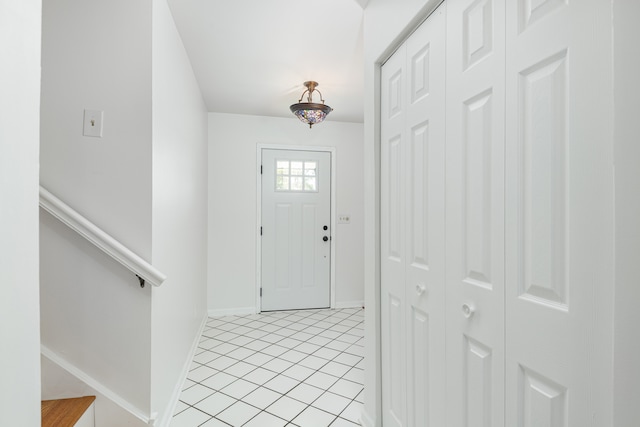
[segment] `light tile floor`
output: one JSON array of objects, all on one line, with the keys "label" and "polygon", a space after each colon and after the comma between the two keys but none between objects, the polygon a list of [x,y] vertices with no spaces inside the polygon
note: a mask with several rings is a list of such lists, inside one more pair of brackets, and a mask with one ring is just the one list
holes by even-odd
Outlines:
[{"label": "light tile floor", "polygon": [[362,309],[343,309],[339,310],[313,310],[274,312],[244,316],[231,316],[208,319],[170,427],[256,426],[263,427],[297,426],[302,427],[353,427],[358,425],[363,401],[363,341],[364,315]]}]

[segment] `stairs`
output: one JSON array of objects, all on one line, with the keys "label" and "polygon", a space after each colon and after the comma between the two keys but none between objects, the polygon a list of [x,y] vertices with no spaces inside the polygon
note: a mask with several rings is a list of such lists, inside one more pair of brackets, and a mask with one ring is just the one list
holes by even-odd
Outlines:
[{"label": "stairs", "polygon": [[[93,403],[95,400],[95,396],[86,396],[77,398],[50,400],[41,401],[41,407],[42,427],[71,427],[75,426],[80,427],[90,427],[94,426],[93,408]],[[90,408],[90,412],[86,410]]]}]

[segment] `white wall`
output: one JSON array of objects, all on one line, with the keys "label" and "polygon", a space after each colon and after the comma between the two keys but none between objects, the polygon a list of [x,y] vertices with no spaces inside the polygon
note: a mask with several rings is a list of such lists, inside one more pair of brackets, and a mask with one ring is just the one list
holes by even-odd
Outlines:
[{"label": "white wall", "polygon": [[166,0],[153,0],[153,200],[152,255],[154,265],[168,276],[162,286],[152,290],[152,371],[151,378],[152,410],[160,412],[162,426],[172,414],[171,400],[177,401],[182,382],[190,365],[193,345],[198,342],[201,325],[206,318],[207,230],[207,112],[192,70]]},{"label": "white wall", "polygon": [[0,341],[2,345],[0,371],[0,426],[40,426],[39,298],[38,275],[38,188],[39,121],[41,5],[40,0],[7,0],[0,2],[0,94],[0,231]]},{"label": "white wall", "polygon": [[637,19],[640,14],[640,3],[626,0],[613,1],[614,28],[614,54],[615,162],[616,258],[614,378],[614,425],[618,427],[636,425],[638,421],[638,403],[640,399],[640,370],[637,365],[640,352],[639,315],[640,287],[637,282],[640,275],[640,192],[638,188],[640,181],[640,169],[638,165],[640,150],[638,131],[640,84],[637,71],[640,67],[640,49],[638,42],[640,35]]},{"label": "white wall", "polygon": [[363,228],[364,222],[363,199],[363,143],[362,124],[332,122],[330,116],[325,122],[310,129],[297,119],[210,113],[209,118],[209,240],[208,307],[211,314],[256,310],[256,286],[257,166],[256,161],[257,143],[290,145],[335,147],[337,162],[337,202],[336,213],[351,213],[351,224],[338,224],[335,234],[336,242],[336,306],[363,301]]},{"label": "white wall", "polygon": [[363,421],[365,426],[381,426],[381,421],[380,345],[379,338],[380,320],[377,314],[380,304],[380,272],[378,263],[380,247],[378,234],[379,228],[379,199],[380,189],[378,164],[380,160],[378,123],[379,75],[380,65],[419,22],[427,16],[427,12],[435,7],[440,0],[370,0],[365,10],[364,23],[365,69],[364,128],[364,137],[365,225],[365,262],[364,266],[365,296],[365,306],[373,308],[365,311],[365,403]]},{"label": "white wall", "polygon": [[[43,2],[42,51],[41,183],[52,193],[148,261],[151,255],[151,113],[151,1],[48,0]],[[104,110],[103,138],[82,136],[83,109]]]},{"label": "white wall", "polygon": [[[41,327],[41,343],[60,357],[127,401],[141,414],[148,415],[150,403],[151,315],[151,287],[141,289],[135,276],[128,270],[48,213],[42,210],[40,219]],[[48,396],[52,398],[60,398],[69,396]]]},{"label": "white wall", "polygon": [[[192,350],[206,315],[207,231],[207,112],[166,0],[141,1],[48,0],[44,7],[43,40],[42,141],[42,185],[168,276],[162,287],[140,289],[135,276],[118,266],[47,216],[43,216],[43,266],[46,271],[44,311],[47,321],[43,341],[70,362],[119,394],[145,416],[159,415],[159,425],[165,425],[188,367]],[[104,110],[103,138],[82,136],[83,109]]]},{"label": "white wall", "polygon": [[[67,204],[146,260],[151,261],[152,138],[151,115],[151,2],[80,0],[48,0],[43,3],[42,28],[41,168],[40,183]],[[41,219],[41,246],[42,342],[53,351],[125,399],[144,416],[150,415],[151,289],[140,289],[136,277],[43,212]],[[83,136],[83,109],[104,110],[103,138]]]}]

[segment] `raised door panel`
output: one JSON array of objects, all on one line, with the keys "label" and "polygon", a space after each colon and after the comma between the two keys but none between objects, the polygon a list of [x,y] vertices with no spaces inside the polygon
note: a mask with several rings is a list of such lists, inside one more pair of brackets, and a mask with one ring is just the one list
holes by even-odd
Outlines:
[{"label": "raised door panel", "polygon": [[447,367],[447,424],[452,426],[495,427],[504,426],[504,146],[504,0],[448,1],[447,16],[447,84],[446,102],[447,124],[446,161],[446,240],[447,244],[446,297],[447,321],[446,331]]},{"label": "raised door panel", "polygon": [[551,304],[562,310],[568,310],[567,268],[567,238],[568,234],[567,177],[569,170],[567,151],[568,145],[568,101],[567,51],[564,50],[519,72],[520,126],[520,189],[519,210],[521,214],[521,259],[523,263],[522,274],[518,283],[518,296],[543,304]]},{"label": "raised door panel", "polygon": [[465,70],[470,68],[493,53],[494,47],[494,40],[493,23],[495,19],[501,19],[501,16],[493,16],[493,0],[476,0],[471,3],[466,3],[461,18],[463,65]]},{"label": "raised door panel", "polygon": [[406,343],[404,311],[404,302],[391,291],[387,297],[385,303],[387,309],[386,324],[387,322],[386,333],[384,331],[383,340],[386,341],[386,362],[382,368],[386,370],[386,374],[383,378],[383,382],[388,393],[383,397],[385,400],[385,409],[384,420],[392,425],[403,426],[406,415],[406,351],[405,347]]},{"label": "raised door panel", "polygon": [[433,330],[428,313],[421,311],[418,307],[412,306],[409,315],[410,334],[408,338],[408,354],[409,358],[408,363],[408,411],[409,425],[431,426],[434,415],[434,411],[438,411],[438,407],[434,405],[434,393],[439,392],[432,387],[433,377],[433,370],[438,362],[430,357],[431,349],[433,342],[432,336]]},{"label": "raised door panel", "polygon": [[405,134],[404,125],[406,113],[405,96],[406,79],[405,64],[405,50],[401,47],[382,67],[381,102],[381,301],[382,389],[382,413],[384,425],[393,426],[406,426],[406,389],[407,385],[406,370],[406,347],[407,343],[406,330],[405,271],[406,266],[405,245],[405,161]]},{"label": "raised door panel", "polygon": [[319,217],[318,206],[314,204],[303,204],[301,207],[301,219],[302,225],[301,242],[302,244],[300,252],[301,258],[301,287],[306,288],[318,286],[327,279],[323,274],[318,274],[318,258],[322,258],[323,254],[319,253],[317,244],[318,236],[318,227],[321,222]]},{"label": "raised door panel", "polygon": [[[275,207],[275,250],[269,255],[275,259],[275,277],[272,282],[278,290],[285,290],[294,287],[295,277],[292,277],[291,264],[291,255],[292,251],[291,246],[292,241],[291,237],[292,223],[292,218],[296,218],[293,212],[293,207],[291,203],[277,203]],[[294,276],[298,273],[294,272]]]},{"label": "raised door panel", "polygon": [[494,392],[493,391],[494,385],[492,382],[494,378],[493,371],[495,367],[493,363],[493,350],[467,336],[464,337],[463,358],[463,400],[460,402],[462,411],[463,425],[473,427],[484,427],[492,425],[492,420]]},{"label": "raised door panel", "polygon": [[568,427],[567,396],[567,391],[565,387],[527,368],[520,366],[518,370],[518,400],[517,404],[518,418],[518,426],[525,427]]},{"label": "raised door panel", "polygon": [[545,17],[557,10],[562,8],[568,4],[568,0],[520,0],[518,6],[518,31],[519,33],[523,32],[536,23],[536,22],[544,20]]},{"label": "raised door panel", "polygon": [[492,154],[495,142],[492,135],[493,121],[493,90],[488,90],[463,102],[462,119],[463,128],[461,157],[462,189],[462,237],[463,257],[462,262],[464,282],[470,285],[492,289],[492,266],[494,253],[492,251],[493,228],[492,217],[492,200],[501,194],[494,194],[492,183]]},{"label": "raised door panel", "polygon": [[408,165],[407,176],[408,184],[407,205],[407,231],[406,236],[408,245],[407,250],[410,266],[425,271],[429,270],[429,247],[430,225],[429,208],[430,196],[429,191],[430,177],[429,161],[431,157],[432,147],[430,143],[431,130],[428,119],[420,123],[410,130],[410,144],[407,161]]},{"label": "raised door panel", "polygon": [[404,151],[402,141],[402,134],[398,134],[393,136],[387,141],[385,141],[383,149],[385,166],[386,166],[384,177],[387,190],[385,193],[387,202],[385,220],[387,244],[384,254],[388,261],[395,264],[400,268],[404,267],[404,261],[403,257],[404,253],[404,199],[403,195],[404,191],[404,176],[403,172],[404,164]]}]

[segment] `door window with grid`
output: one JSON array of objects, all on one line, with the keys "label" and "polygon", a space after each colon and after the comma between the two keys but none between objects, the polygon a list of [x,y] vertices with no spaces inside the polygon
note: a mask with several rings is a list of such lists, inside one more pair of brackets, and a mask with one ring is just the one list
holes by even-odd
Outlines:
[{"label": "door window with grid", "polygon": [[276,181],[275,185],[276,191],[283,192],[318,192],[318,183],[317,179],[318,167],[317,161],[278,159],[276,162]]}]

